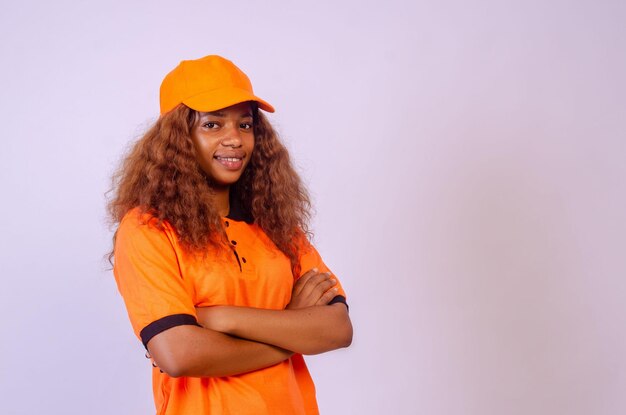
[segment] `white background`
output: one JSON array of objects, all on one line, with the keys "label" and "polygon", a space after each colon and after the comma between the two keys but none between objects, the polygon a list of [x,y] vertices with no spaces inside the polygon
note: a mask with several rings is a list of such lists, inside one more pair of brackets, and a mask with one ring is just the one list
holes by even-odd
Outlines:
[{"label": "white background", "polygon": [[112,242],[104,207],[111,174],[125,150],[158,115],[158,88],[163,76],[182,60],[217,53],[230,58],[251,76],[256,92],[278,108],[271,119],[281,133],[316,201],[315,244],[348,291],[355,332],[352,348],[308,359],[323,414],[626,414],[626,120],[626,4],[622,1],[282,1],[2,1],[0,12],[0,186],[2,229],[0,236],[0,414],[153,414],[149,365],[134,335],[104,257]]}]

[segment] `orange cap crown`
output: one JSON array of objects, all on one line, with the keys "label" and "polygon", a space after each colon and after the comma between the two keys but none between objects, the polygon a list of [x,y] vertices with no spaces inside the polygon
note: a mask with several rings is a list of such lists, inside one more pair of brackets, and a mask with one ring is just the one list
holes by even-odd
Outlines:
[{"label": "orange cap crown", "polygon": [[251,83],[248,77],[236,66],[231,61],[216,55],[211,55],[195,60],[184,60],[165,77],[160,87],[160,104],[161,114],[165,114],[181,103],[197,111],[208,112],[219,110],[245,101],[256,101],[261,109],[270,112],[274,112],[274,108],[267,102],[254,95]]}]

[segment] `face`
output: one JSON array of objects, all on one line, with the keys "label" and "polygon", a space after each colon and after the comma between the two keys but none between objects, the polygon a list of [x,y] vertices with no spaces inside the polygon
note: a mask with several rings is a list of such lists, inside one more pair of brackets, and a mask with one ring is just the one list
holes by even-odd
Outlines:
[{"label": "face", "polygon": [[251,158],[254,147],[253,118],[250,103],[241,103],[213,112],[199,113],[192,131],[191,137],[196,151],[198,162],[206,175],[211,178],[215,186],[227,187],[237,182]]}]

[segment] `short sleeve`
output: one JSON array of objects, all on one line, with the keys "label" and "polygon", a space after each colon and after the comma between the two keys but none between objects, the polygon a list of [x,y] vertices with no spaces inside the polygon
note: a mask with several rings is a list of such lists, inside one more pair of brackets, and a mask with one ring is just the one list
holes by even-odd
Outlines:
[{"label": "short sleeve", "polygon": [[339,278],[326,266],[317,250],[307,241],[300,249],[300,265],[301,275],[313,268],[317,268],[321,272],[331,272],[333,276],[337,281],[337,286],[338,290],[337,295],[333,298],[329,304],[340,302],[344,304],[348,307],[346,294],[342,286]]},{"label": "short sleeve", "polygon": [[124,300],[134,332],[142,341],[145,347],[151,338],[163,331],[176,326],[185,324],[198,325],[193,301],[179,270],[177,252],[166,230],[160,229],[144,215],[142,217],[136,210],[128,213],[121,222],[117,231],[114,250],[114,274],[118,288]]}]

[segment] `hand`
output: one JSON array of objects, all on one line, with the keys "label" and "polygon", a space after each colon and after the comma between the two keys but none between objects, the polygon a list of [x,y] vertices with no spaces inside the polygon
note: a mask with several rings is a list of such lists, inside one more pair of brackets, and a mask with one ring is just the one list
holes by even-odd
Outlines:
[{"label": "hand", "polygon": [[331,272],[319,273],[317,268],[313,268],[301,276],[295,283],[292,292],[291,302],[286,307],[286,309],[296,309],[319,305],[326,305],[336,296],[338,291],[337,287],[333,287],[338,282],[331,276]]}]

